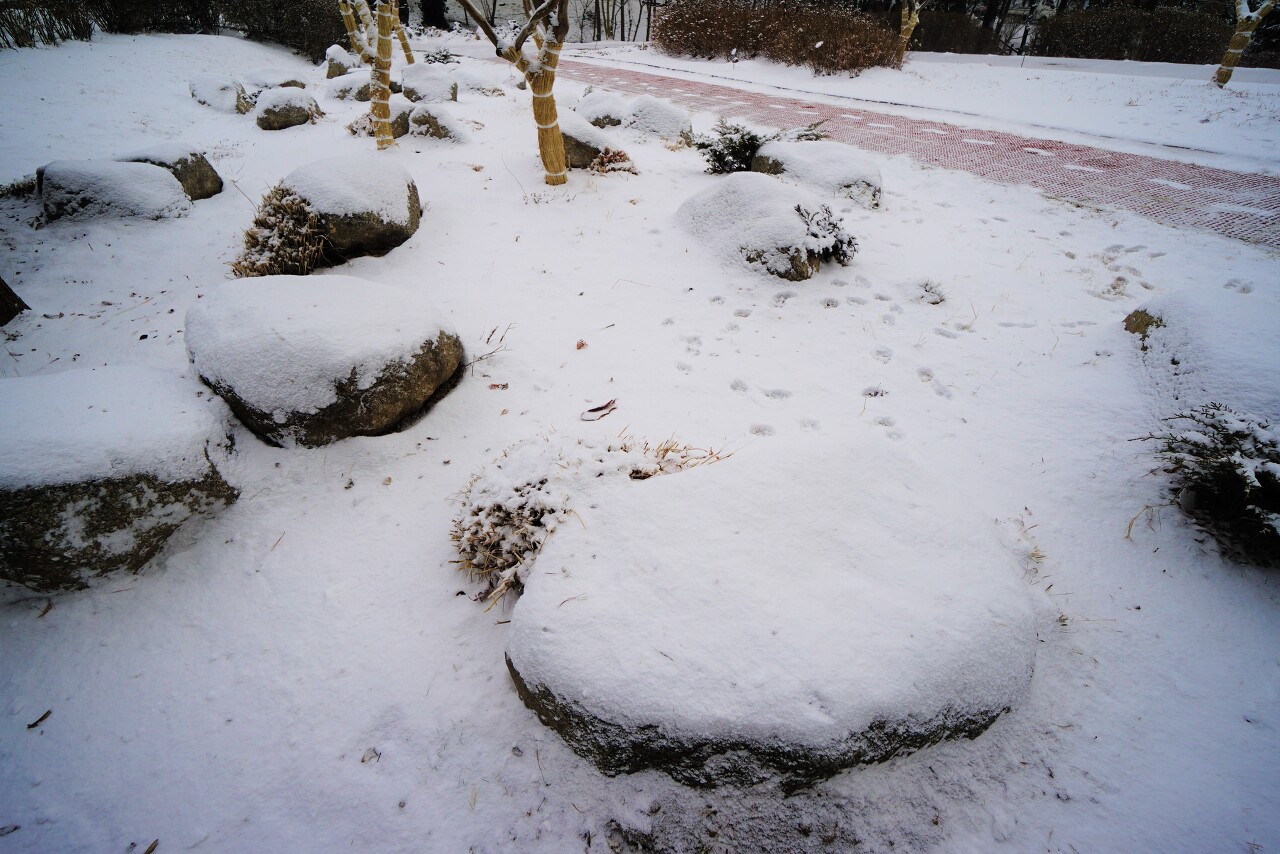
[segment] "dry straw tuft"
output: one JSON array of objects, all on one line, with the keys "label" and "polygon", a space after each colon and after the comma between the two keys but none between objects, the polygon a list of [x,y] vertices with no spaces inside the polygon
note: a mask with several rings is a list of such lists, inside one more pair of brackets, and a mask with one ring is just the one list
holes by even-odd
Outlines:
[{"label": "dry straw tuft", "polygon": [[245,232],[243,252],[230,266],[236,277],[251,277],[271,275],[305,275],[321,264],[325,241],[324,234],[319,218],[303,199],[282,186],[277,186],[267,193],[257,211],[252,226]]}]

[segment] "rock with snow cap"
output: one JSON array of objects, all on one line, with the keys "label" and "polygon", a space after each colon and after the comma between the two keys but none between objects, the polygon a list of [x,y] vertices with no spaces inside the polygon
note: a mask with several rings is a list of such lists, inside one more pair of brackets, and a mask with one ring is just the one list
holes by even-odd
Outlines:
[{"label": "rock with snow cap", "polygon": [[198,149],[178,143],[167,143],[116,158],[117,161],[147,163],[167,169],[179,182],[189,198],[194,201],[209,198],[220,193],[223,187],[222,179],[203,153]]},{"label": "rock with snow cap", "polygon": [[462,345],[442,316],[420,292],[350,277],[349,276],[272,276],[242,279],[217,285],[187,312],[185,331],[188,353],[202,379],[222,397],[246,426],[269,443],[286,446],[318,447],[347,437],[388,433],[446,392],[461,363]]},{"label": "rock with snow cap", "polygon": [[267,89],[258,96],[255,111],[255,120],[260,129],[272,131],[282,130],[314,122],[324,115],[313,97],[302,90],[290,87],[275,89]]},{"label": "rock with snow cap", "polygon": [[101,217],[160,219],[183,216],[191,210],[191,203],[180,182],[166,169],[146,162],[82,161],[63,160],[50,163],[37,170],[37,190],[46,222],[63,218],[82,219]]},{"label": "rock with snow cap", "polygon": [[[561,525],[546,540],[529,570],[525,590],[513,610],[505,655],[521,700],[576,751],[609,775],[657,769],[691,786],[752,785],[771,780],[792,791],[856,766],[880,762],[948,739],[977,737],[1025,696],[1034,667],[1038,618],[1017,554],[998,540],[992,521],[955,511],[964,502],[902,455],[865,455],[848,448],[797,447],[784,456],[742,455],[674,474],[642,480],[601,479],[573,501],[580,524]],[[801,479],[810,491],[804,514],[782,514],[766,500],[777,482]],[[850,488],[851,471],[876,489]]]},{"label": "rock with snow cap", "polygon": [[78,369],[50,375],[0,379],[0,578],[40,591],[82,588],[93,578],[117,571],[138,572],[189,518],[212,512],[238,497],[211,462],[227,445],[229,413],[223,404],[191,378],[138,367]]}]

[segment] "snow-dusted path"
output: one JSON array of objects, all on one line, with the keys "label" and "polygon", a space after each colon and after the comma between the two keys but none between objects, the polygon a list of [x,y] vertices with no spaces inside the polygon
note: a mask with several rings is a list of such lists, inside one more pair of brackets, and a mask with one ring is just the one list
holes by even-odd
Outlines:
[{"label": "snow-dusted path", "polygon": [[1173,226],[1205,228],[1226,236],[1280,248],[1280,178],[1235,171],[1052,140],[984,130],[754,92],[699,81],[563,60],[559,71],[568,78],[635,94],[655,94],[693,109],[774,127],[798,127],[823,119],[830,138],[884,154],[906,154],[920,162],[947,169],[960,169],[1000,183],[1031,185],[1049,195],[1086,206],[1127,210]]}]

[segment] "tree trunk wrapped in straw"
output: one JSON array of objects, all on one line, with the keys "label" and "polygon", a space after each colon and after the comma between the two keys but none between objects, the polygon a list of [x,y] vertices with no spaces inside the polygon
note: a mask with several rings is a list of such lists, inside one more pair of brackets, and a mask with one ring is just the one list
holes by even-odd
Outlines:
[{"label": "tree trunk wrapped in straw", "polygon": [[339,0],[339,9],[353,52],[361,62],[372,65],[377,57],[371,52],[369,42],[361,33],[357,26],[352,5],[348,0]]},{"label": "tree trunk wrapped in straw", "polygon": [[924,3],[920,0],[901,0],[901,17],[900,30],[895,50],[895,66],[901,66],[904,61],[913,32],[919,22],[919,13]]},{"label": "tree trunk wrapped in straw", "polygon": [[1256,11],[1250,11],[1249,0],[1236,0],[1236,28],[1221,63],[1214,76],[1214,82],[1220,89],[1228,83],[1244,52],[1247,48],[1254,33],[1264,18],[1272,11],[1276,4],[1276,0],[1265,0]]},{"label": "tree trunk wrapped in straw", "polygon": [[[561,48],[569,29],[568,0],[548,0],[536,8],[525,0],[524,9],[527,22],[515,39],[510,42],[500,39],[484,16],[470,0],[458,0],[494,45],[498,55],[514,65],[527,82],[533,97],[532,102],[540,157],[544,168],[546,185],[560,185],[567,182],[567,166],[562,135],[559,129],[556,107],[552,92]],[[531,58],[522,48],[531,36],[534,40],[535,54]]]},{"label": "tree trunk wrapped in straw", "polygon": [[374,131],[378,149],[382,150],[396,145],[390,123],[389,99],[390,95],[390,74],[392,47],[391,41],[393,26],[391,7],[394,0],[377,0],[377,58],[372,71],[371,115],[373,119]]},{"label": "tree trunk wrapped in straw", "polygon": [[398,2],[393,2],[394,18],[393,22],[395,34],[399,42],[405,57],[405,61],[407,65],[412,65],[415,61],[410,47],[409,42],[401,21]]}]

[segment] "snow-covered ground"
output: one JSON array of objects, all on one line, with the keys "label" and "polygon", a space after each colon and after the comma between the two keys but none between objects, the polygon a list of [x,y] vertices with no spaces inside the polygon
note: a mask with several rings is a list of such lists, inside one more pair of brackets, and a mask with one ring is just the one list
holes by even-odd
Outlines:
[{"label": "snow-covered ground", "polygon": [[1241,68],[1225,91],[1209,83],[1216,67],[1038,57],[1003,57],[948,54],[913,54],[902,71],[872,68],[853,78],[842,75],[815,78],[808,68],[787,66],[761,59],[736,62],[708,62],[668,56],[656,50],[629,43],[571,46],[564,56],[591,62],[724,83],[732,81],[753,91],[771,92],[835,103],[856,101],[859,108],[1086,144],[1098,144],[1123,150],[1253,171],[1280,171],[1280,70]]},{"label": "snow-covered ground", "polygon": [[[475,362],[460,385],[409,431],[306,450],[269,448],[241,429],[227,474],[242,498],[222,514],[186,529],[145,572],[51,599],[8,587],[0,597],[0,852],[144,850],[156,838],[159,851],[609,851],[613,825],[647,832],[665,850],[1230,851],[1280,846],[1280,626],[1276,576],[1229,562],[1167,502],[1146,436],[1171,412],[1120,319],[1148,298],[1185,291],[1238,306],[1280,304],[1280,264],[1274,252],[1204,232],[1172,229],[1127,214],[1079,208],[1032,191],[886,157],[881,210],[830,200],[861,247],[852,264],[795,284],[726,264],[676,223],[678,206],[716,181],[695,152],[615,128],[608,131],[631,155],[640,175],[572,173],[566,187],[543,186],[526,92],[460,93],[457,113],[470,121],[466,145],[407,137],[387,156],[414,176],[426,209],[419,233],[383,258],[362,258],[333,271],[423,293],[458,331]],[[923,540],[977,517],[1024,562],[1039,614],[1036,667],[1027,696],[983,735],[843,774],[786,799],[774,788],[688,790],[657,771],[606,779],[547,728],[517,698],[503,661],[509,613],[474,602],[448,535],[462,489],[512,442],[552,434],[605,442],[622,432],[733,451],[713,467],[773,467],[807,459],[803,477],[773,479],[759,501],[807,531],[814,498],[841,489],[867,496],[847,504],[876,513],[877,474],[897,458],[961,496],[915,519]],[[367,106],[323,97],[321,122],[272,134],[190,98],[190,78],[277,68],[319,85],[324,73],[281,50],[215,36],[146,36],[0,54],[0,182],[18,179],[53,159],[105,158],[172,140],[205,148],[228,187],[178,220],[58,222],[36,231],[9,201],[0,224],[0,273],[34,309],[5,327],[0,377],[30,376],[101,364],[189,371],[181,325],[188,307],[223,284],[258,201],[285,174],[314,159],[373,150],[343,128]],[[1223,94],[1199,81],[919,62],[855,79],[804,77],[797,89],[933,99],[1005,122],[1056,123],[1097,135],[1131,109],[1132,135],[1275,163],[1280,117],[1276,83],[1246,83]],[[1253,370],[1278,374],[1275,342],[1252,356]],[[612,399],[617,411],[590,423],[580,413]],[[563,78],[556,92],[566,110],[582,90]],[[720,526],[699,534],[734,550],[735,538]],[[1204,322],[1230,351],[1232,329]],[[826,472],[811,460],[831,448]]]}]

